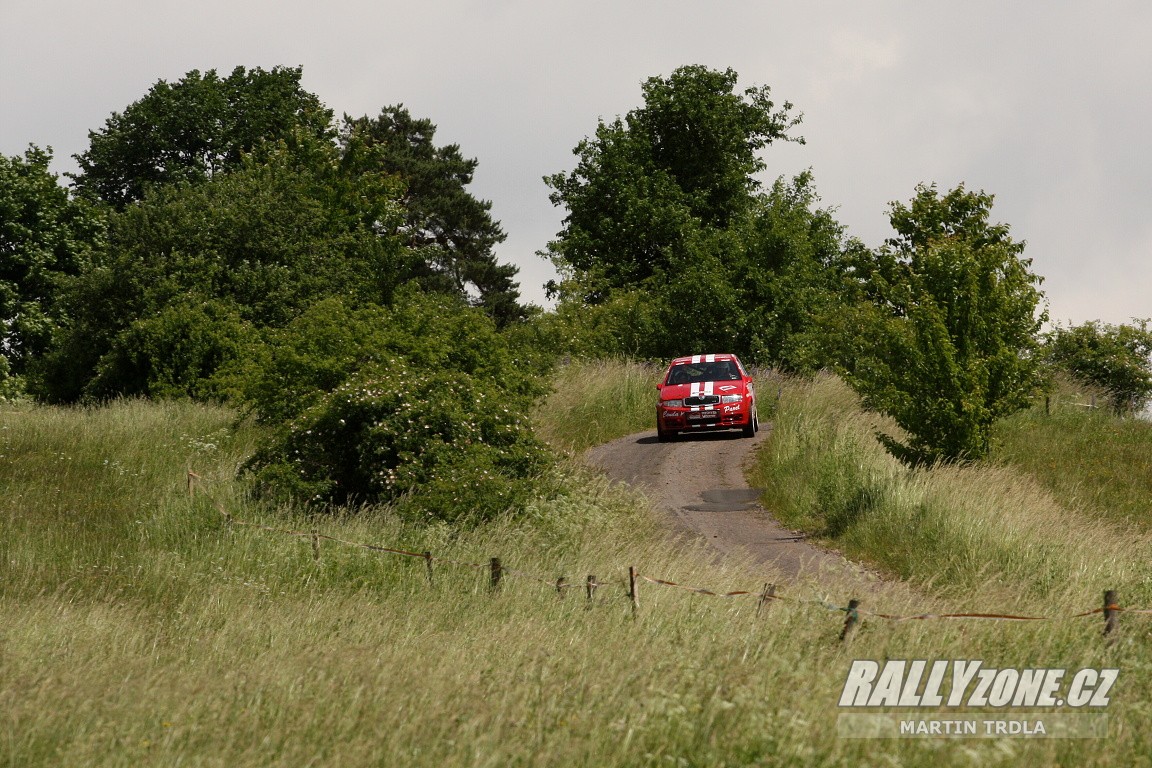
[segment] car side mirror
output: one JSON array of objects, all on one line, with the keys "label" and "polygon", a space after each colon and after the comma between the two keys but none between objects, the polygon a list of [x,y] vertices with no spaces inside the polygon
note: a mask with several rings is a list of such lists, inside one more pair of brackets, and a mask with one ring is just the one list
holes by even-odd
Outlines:
[{"label": "car side mirror", "polygon": [[655,385],[657,390],[661,390],[663,386],[663,383],[658,383]]}]

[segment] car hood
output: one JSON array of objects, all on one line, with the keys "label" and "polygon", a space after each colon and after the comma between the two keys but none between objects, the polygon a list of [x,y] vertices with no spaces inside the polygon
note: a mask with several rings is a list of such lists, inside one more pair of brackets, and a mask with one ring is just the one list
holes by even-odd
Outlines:
[{"label": "car hood", "polygon": [[660,400],[680,399],[703,394],[709,395],[713,394],[719,396],[734,394],[745,394],[745,384],[741,381],[730,381],[726,380],[673,385],[665,385],[660,392]]}]

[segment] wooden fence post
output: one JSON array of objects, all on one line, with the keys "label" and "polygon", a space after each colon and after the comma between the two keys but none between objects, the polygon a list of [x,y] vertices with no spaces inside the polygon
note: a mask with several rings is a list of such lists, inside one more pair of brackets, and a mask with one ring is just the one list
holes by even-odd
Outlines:
[{"label": "wooden fence post", "polygon": [[847,616],[844,626],[839,639],[843,643],[850,635],[859,622],[858,608],[861,601],[854,599],[850,599],[846,610]]},{"label": "wooden fence post", "polygon": [[426,571],[430,586],[433,585],[433,573],[432,556],[430,551],[425,551],[423,554],[426,566]]},{"label": "wooden fence post", "polygon": [[760,615],[765,604],[775,597],[776,588],[774,584],[766,583],[763,593],[761,595],[758,603],[756,615]]},{"label": "wooden fence post", "polygon": [[493,591],[499,588],[502,577],[502,567],[500,559],[497,556],[490,559],[490,587]]},{"label": "wooden fence post", "polygon": [[1104,617],[1105,621],[1104,636],[1111,640],[1115,640],[1114,632],[1117,626],[1118,616],[1117,593],[1115,590],[1107,590],[1104,594]]},{"label": "wooden fence post", "polygon": [[594,600],[594,593],[597,586],[595,575],[588,575],[586,582],[586,608],[591,610]]},{"label": "wooden fence post", "polygon": [[565,576],[559,576],[556,582],[556,587],[558,595],[561,599],[565,596],[565,590],[568,585]]},{"label": "wooden fence post", "polygon": [[318,530],[313,529],[311,533],[311,540],[313,557],[314,561],[320,562],[320,540]]},{"label": "wooden fence post", "polygon": [[629,596],[631,605],[631,609],[633,617],[637,615],[639,607],[637,590],[636,573],[635,567],[629,566]]}]

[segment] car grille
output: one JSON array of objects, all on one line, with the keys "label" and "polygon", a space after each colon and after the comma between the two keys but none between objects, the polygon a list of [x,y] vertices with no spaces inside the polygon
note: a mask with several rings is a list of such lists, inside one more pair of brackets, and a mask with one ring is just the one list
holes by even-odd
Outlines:
[{"label": "car grille", "polygon": [[720,397],[716,395],[697,395],[684,398],[684,404],[687,406],[699,406],[716,404],[720,402]]}]

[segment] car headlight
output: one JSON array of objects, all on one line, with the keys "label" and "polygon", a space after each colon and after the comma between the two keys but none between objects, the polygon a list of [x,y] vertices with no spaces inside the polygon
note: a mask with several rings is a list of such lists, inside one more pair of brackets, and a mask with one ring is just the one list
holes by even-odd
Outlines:
[{"label": "car headlight", "polygon": [[721,403],[731,403],[742,402],[744,396],[740,394],[733,394],[731,395],[725,395],[721,397]]},{"label": "car headlight", "polygon": [[683,407],[683,399],[674,399],[672,400],[666,400],[661,402],[661,407],[678,408]]}]

